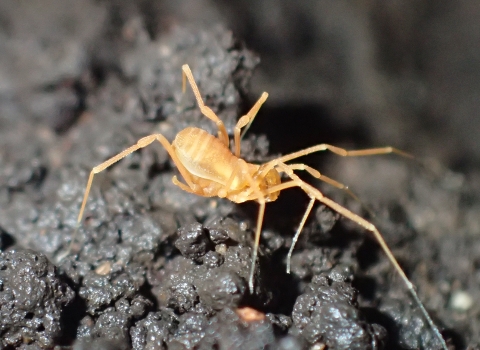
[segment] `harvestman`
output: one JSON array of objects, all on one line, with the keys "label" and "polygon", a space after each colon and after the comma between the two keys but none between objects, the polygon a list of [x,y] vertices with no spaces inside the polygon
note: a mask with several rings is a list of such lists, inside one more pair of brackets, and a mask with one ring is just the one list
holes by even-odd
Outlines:
[{"label": "harvestman", "polygon": [[[412,156],[392,147],[385,147],[350,151],[327,144],[319,144],[275,159],[261,165],[251,164],[240,158],[240,144],[242,127],[246,131],[254,119],[258,111],[269,95],[265,91],[248,113],[239,119],[234,130],[234,154],[229,147],[229,137],[223,123],[213,111],[204,103],[189,66],[183,64],[183,91],[185,91],[186,77],[190,84],[202,114],[214,122],[218,128],[218,138],[199,128],[188,127],[179,132],[171,144],[162,134],[153,134],[140,139],[137,143],[92,169],[89,177],[78,218],[76,232],[81,222],[94,176],[130,154],[157,141],[163,145],[175,164],[186,183],[180,182],[175,175],[172,179],[173,183],[187,192],[201,196],[226,198],[237,203],[254,200],[260,204],[256,227],[254,247],[248,285],[253,295],[253,279],[266,203],[276,200],[282,190],[298,186],[311,198],[293,239],[287,258],[287,270],[289,274],[291,256],[295,245],[316,200],[324,204],[372,233],[404,282],[444,349],[448,349],[444,339],[420,300],[413,286],[402,269],[377,228],[371,223],[323,195],[320,191],[302,180],[295,174],[294,170],[306,171],[311,175],[334,186],[348,191],[347,187],[302,163],[287,164],[287,162],[312,153],[327,150],[341,156],[365,156],[394,153],[407,157]],[[282,183],[280,173],[284,173],[289,177],[288,181]]]}]

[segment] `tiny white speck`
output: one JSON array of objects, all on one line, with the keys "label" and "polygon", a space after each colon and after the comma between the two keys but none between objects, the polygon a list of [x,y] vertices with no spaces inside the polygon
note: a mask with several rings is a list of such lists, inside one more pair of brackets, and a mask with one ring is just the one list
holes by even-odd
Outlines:
[{"label": "tiny white speck", "polygon": [[457,291],[452,294],[450,301],[450,307],[453,309],[460,311],[466,311],[470,309],[473,305],[473,300],[470,294],[466,292],[462,291]]},{"label": "tiny white speck", "polygon": [[215,246],[215,251],[220,254],[223,255],[225,255],[227,250],[227,246],[224,244],[220,244]]}]

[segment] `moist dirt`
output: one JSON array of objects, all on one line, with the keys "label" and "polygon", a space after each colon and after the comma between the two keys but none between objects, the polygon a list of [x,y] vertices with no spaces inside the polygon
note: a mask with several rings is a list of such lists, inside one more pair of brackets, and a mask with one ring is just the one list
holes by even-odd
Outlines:
[{"label": "moist dirt", "polygon": [[[257,99],[262,88],[271,94],[242,143],[242,157],[251,163],[263,163],[281,154],[324,142],[357,149],[388,144],[431,158],[406,159],[395,155],[344,159],[331,155],[315,155],[301,160],[346,185],[361,199],[305,175],[301,176],[335,201],[373,222],[380,230],[451,349],[480,348],[478,288],[480,179],[468,130],[452,123],[452,143],[459,148],[435,152],[448,128],[440,127],[437,119],[405,117],[421,110],[419,98],[406,94],[412,86],[419,94],[434,79],[431,66],[426,80],[402,80],[394,107],[386,108],[387,93],[376,95],[380,73],[368,65],[341,70],[341,60],[328,77],[321,69],[340,49],[326,39],[326,28],[346,36],[336,44],[356,57],[357,32],[344,22],[352,15],[343,7],[335,4],[326,11],[304,4],[294,8],[273,3],[270,11],[246,0],[216,7],[211,2],[113,2],[49,0],[49,6],[12,1],[0,5],[0,212],[0,349],[338,349],[440,349],[440,345],[404,285],[370,233],[317,203],[295,248],[290,273],[286,274],[286,257],[309,197],[299,189],[284,190],[276,202],[268,203],[254,279],[254,294],[248,288],[257,206],[255,202],[238,205],[224,199],[199,197],[182,191],[170,181],[179,172],[161,144],[152,144],[96,175],[78,234],[73,237],[89,170],[150,134],[161,133],[170,141],[186,126],[195,126],[217,135],[216,125],[201,114],[189,86],[183,94],[181,66],[188,62],[205,102],[222,120],[231,136],[237,120]],[[432,89],[432,111],[442,99],[441,91]],[[346,29],[339,30],[328,19],[342,18]],[[386,25],[381,12],[374,12],[373,23]],[[271,33],[265,25],[266,13],[271,13]],[[391,7],[383,16],[400,16]],[[279,54],[277,79],[271,78]],[[392,59],[390,68],[405,64]],[[359,83],[353,87],[345,83],[350,79]],[[358,73],[371,70],[371,77]]]}]

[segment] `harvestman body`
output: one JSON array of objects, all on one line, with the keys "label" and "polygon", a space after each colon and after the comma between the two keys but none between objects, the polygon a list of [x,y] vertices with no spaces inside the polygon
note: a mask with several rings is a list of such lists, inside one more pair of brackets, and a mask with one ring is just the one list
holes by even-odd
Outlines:
[{"label": "harvestman body", "polygon": [[[317,189],[302,180],[295,174],[293,170],[305,170],[311,175],[334,186],[348,191],[346,186],[321,174],[316,170],[302,163],[287,164],[287,162],[311,153],[328,150],[340,156],[364,156],[394,153],[407,157],[412,156],[392,147],[388,147],[349,151],[327,144],[321,144],[283,156],[260,165],[247,163],[240,156],[241,129],[246,130],[253,121],[258,111],[269,95],[265,91],[248,113],[240,118],[234,129],[234,154],[229,147],[229,137],[223,123],[211,109],[204,104],[192,73],[188,65],[183,65],[183,88],[185,92],[185,77],[191,86],[202,114],[214,122],[218,128],[218,138],[201,129],[190,126],[179,132],[171,145],[163,135],[155,134],[144,137],[132,146],[92,169],[89,177],[77,222],[77,230],[81,222],[92,183],[94,175],[104,170],[128,155],[157,141],[163,145],[172,159],[186,183],[182,183],[174,175],[172,182],[186,192],[206,197],[217,197],[226,198],[237,203],[254,200],[260,204],[255,234],[255,241],[248,284],[253,295],[253,279],[266,203],[276,200],[282,190],[298,186],[311,198],[294,237],[287,258],[287,272],[290,273],[290,261],[294,246],[313,207],[316,200],[326,205],[366,229],[371,231],[407,287],[444,349],[449,350],[439,330],[433,322],[418,296],[412,284],[407,277],[381,235],[374,225],[325,196]],[[280,173],[284,173],[290,178],[285,183],[281,181]]]}]

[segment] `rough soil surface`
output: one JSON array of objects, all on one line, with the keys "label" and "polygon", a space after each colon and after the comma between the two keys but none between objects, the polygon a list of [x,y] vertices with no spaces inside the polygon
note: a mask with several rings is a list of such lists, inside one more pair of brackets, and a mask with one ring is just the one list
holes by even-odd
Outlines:
[{"label": "rough soil surface", "polygon": [[[380,230],[452,349],[480,349],[479,237],[480,144],[477,140],[480,82],[477,71],[480,54],[474,44],[480,32],[474,15],[480,11],[475,2],[406,5],[297,3],[238,1],[216,7],[208,1],[70,1],[50,0],[43,4],[9,0],[0,3],[0,312],[0,349],[44,349],[58,347],[85,349],[439,349],[439,343],[374,238],[353,223],[317,203],[292,255],[291,275],[286,273],[286,254],[309,198],[298,189],[286,190],[275,203],[268,204],[256,270],[254,294],[249,293],[248,280],[257,210],[256,202],[239,205],[217,198],[204,198],[185,193],[171,182],[176,167],[159,143],[135,153],[96,176],[81,225],[69,252],[89,170],[151,133],[161,133],[170,141],[186,126],[197,126],[217,135],[216,126],[201,114],[189,87],[182,93],[181,65],[189,63],[206,104],[223,120],[231,136],[237,120],[265,90],[271,94],[242,143],[242,155],[248,162],[261,163],[281,154],[323,142],[354,148],[394,145],[419,156],[414,161],[393,156],[342,159],[329,155],[315,155],[301,160],[348,186],[362,202],[343,191],[301,175],[335,201],[372,221]],[[452,33],[446,23],[459,23],[461,28],[445,39],[439,33]]]}]

